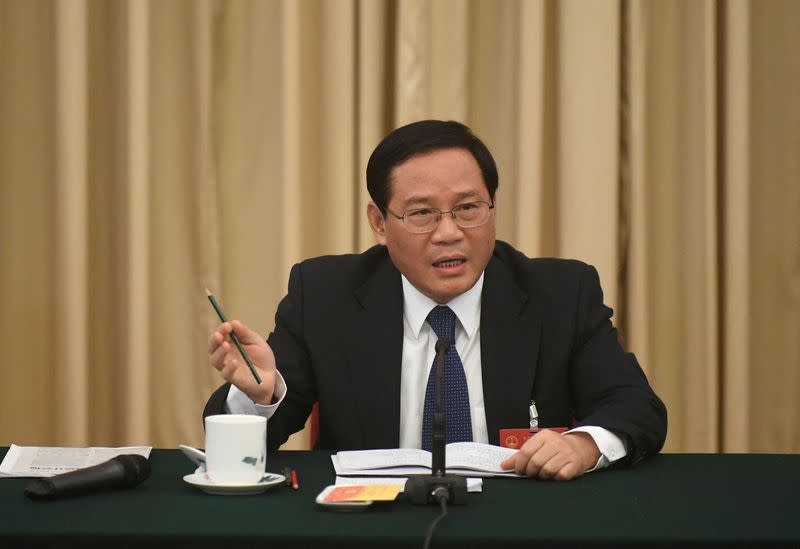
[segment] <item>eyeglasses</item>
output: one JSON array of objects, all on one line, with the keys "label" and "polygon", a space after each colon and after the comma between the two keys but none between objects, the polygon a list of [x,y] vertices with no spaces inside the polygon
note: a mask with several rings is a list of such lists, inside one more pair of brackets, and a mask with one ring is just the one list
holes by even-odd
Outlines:
[{"label": "eyeglasses", "polygon": [[456,224],[462,228],[471,228],[480,226],[486,223],[490,216],[490,211],[495,208],[493,203],[481,202],[471,202],[457,205],[452,210],[444,211],[434,208],[421,208],[408,210],[400,217],[387,208],[388,212],[394,217],[402,222],[404,227],[411,233],[419,234],[431,232],[436,229],[444,215],[450,215]]}]

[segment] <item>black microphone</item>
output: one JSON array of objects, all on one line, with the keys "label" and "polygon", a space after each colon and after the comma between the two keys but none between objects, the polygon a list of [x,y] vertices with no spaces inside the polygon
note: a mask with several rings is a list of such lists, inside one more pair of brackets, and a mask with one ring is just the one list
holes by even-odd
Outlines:
[{"label": "black microphone", "polygon": [[418,504],[448,502],[458,504],[466,504],[467,492],[466,477],[454,475],[446,476],[446,421],[441,398],[441,381],[445,360],[445,356],[451,345],[449,340],[441,338],[436,341],[435,406],[431,436],[432,460],[432,475],[409,476],[403,492],[411,503]]},{"label": "black microphone", "polygon": [[27,497],[37,500],[48,500],[81,495],[93,492],[121,488],[133,488],[145,480],[150,476],[151,468],[148,459],[140,455],[127,454],[117,456],[107,461],[94,466],[76,470],[50,477],[38,479],[27,486],[24,492]]},{"label": "black microphone", "polygon": [[437,360],[437,367],[435,373],[435,404],[432,428],[432,474],[442,476],[446,474],[446,418],[443,409],[441,397],[441,378],[442,378],[446,354],[450,347],[450,340],[439,338],[436,343],[435,348]]}]

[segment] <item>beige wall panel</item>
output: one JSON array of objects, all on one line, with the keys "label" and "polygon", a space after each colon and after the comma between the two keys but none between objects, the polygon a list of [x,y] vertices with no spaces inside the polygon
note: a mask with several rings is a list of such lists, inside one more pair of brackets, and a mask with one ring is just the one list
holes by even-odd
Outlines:
[{"label": "beige wall panel", "polygon": [[516,218],[515,203],[518,185],[517,151],[514,140],[518,121],[516,86],[516,75],[519,52],[517,40],[519,32],[517,26],[519,7],[517,2],[492,3],[488,2],[475,2],[471,7],[471,29],[469,74],[470,90],[468,123],[487,145],[496,162],[499,176],[496,217],[497,238],[514,243],[516,234]]},{"label": "beige wall panel", "polygon": [[355,232],[352,224],[355,211],[354,191],[355,161],[353,115],[355,97],[354,70],[354,2],[331,3],[320,2],[281,5],[294,22],[284,30],[284,50],[290,57],[283,58],[286,64],[296,61],[297,68],[284,67],[292,73],[283,75],[295,93],[291,99],[286,89],[283,128],[292,135],[288,145],[294,149],[285,160],[286,178],[281,185],[298,185],[300,192],[293,207],[286,210],[284,216],[300,217],[287,226],[300,230],[300,249],[288,248],[286,257],[295,260],[324,253],[343,253],[352,251],[355,244]]},{"label": "beige wall panel", "polygon": [[752,61],[750,134],[752,141],[750,172],[750,199],[752,220],[749,245],[752,251],[750,267],[751,357],[750,451],[759,451],[800,452],[800,154],[800,65],[797,54],[800,49],[800,36],[797,24],[800,19],[800,4],[791,1],[755,2],[751,8],[751,56]]},{"label": "beige wall panel", "polygon": [[120,404],[128,387],[122,380],[125,363],[124,335],[127,312],[124,299],[124,274],[126,270],[125,220],[124,209],[125,181],[119,172],[126,156],[121,154],[125,113],[121,95],[124,91],[124,64],[119,61],[125,56],[124,3],[90,2],[88,18],[88,171],[88,236],[89,258],[88,281],[89,289],[89,330],[91,334],[88,345],[90,441],[94,444],[112,445],[122,438],[125,428],[123,417],[125,411]]},{"label": "beige wall panel", "polygon": [[60,365],[49,342],[56,326],[52,313],[55,296],[53,292],[53,244],[54,240],[53,147],[51,128],[55,118],[54,106],[53,9],[51,1],[26,2],[26,9],[18,9],[20,4],[0,2],[0,121],[0,215],[0,260],[4,266],[0,271],[0,295],[4,304],[0,316],[0,346],[6,350],[0,369],[3,381],[0,385],[0,445],[21,444],[49,444],[58,438],[52,406],[30,406],[31,402],[51,402],[56,388],[52,370]]},{"label": "beige wall panel", "polygon": [[54,277],[56,300],[53,315],[56,326],[52,340],[60,365],[54,371],[55,383],[59,390],[60,398],[55,402],[57,434],[63,443],[73,445],[86,445],[89,437],[88,314],[88,256],[87,113],[87,6],[85,1],[77,0],[71,3],[55,3],[55,68],[56,82],[53,88],[57,114],[53,125],[55,174],[54,181],[56,231],[54,240],[55,272],[59,274]]},{"label": "beige wall panel", "polygon": [[150,14],[150,109],[149,148],[150,174],[148,178],[151,238],[148,253],[151,264],[149,298],[152,304],[149,320],[151,347],[148,367],[152,372],[151,386],[153,407],[152,438],[160,445],[175,447],[180,443],[197,444],[202,442],[202,425],[199,413],[204,402],[201,397],[210,368],[204,352],[206,334],[198,328],[209,324],[198,320],[214,316],[205,298],[204,287],[209,287],[225,304],[225,289],[202,279],[205,247],[213,245],[215,234],[204,240],[199,225],[199,196],[204,196],[205,179],[209,177],[202,160],[211,152],[205,139],[209,134],[208,119],[201,114],[209,111],[209,105],[200,102],[207,95],[208,81],[198,77],[197,67],[210,65],[208,36],[199,30],[210,25],[210,20],[198,21],[196,17],[203,4],[195,4],[196,11],[185,11],[178,3],[155,3]]},{"label": "beige wall panel", "polygon": [[121,401],[123,432],[121,438],[121,444],[141,444],[152,440],[151,391],[152,371],[146,366],[151,360],[150,316],[153,305],[151,301],[151,269],[150,247],[151,241],[150,136],[150,5],[144,2],[131,2],[124,5],[122,16],[123,25],[124,57],[121,63],[123,70],[120,104],[123,110],[122,138],[119,149],[118,180],[124,185],[123,211],[120,219],[124,232],[125,269],[123,275],[124,290],[119,296],[124,304],[125,321],[123,330],[124,346],[120,379],[124,388]]},{"label": "beige wall panel", "polygon": [[512,138],[516,143],[515,152],[518,166],[515,174],[506,174],[517,186],[516,196],[503,204],[507,217],[513,213],[516,223],[513,237],[507,237],[524,253],[532,257],[547,255],[552,255],[553,234],[548,231],[550,212],[554,211],[553,205],[547,203],[548,191],[554,184],[554,177],[546,171],[546,166],[553,164],[552,154],[546,157],[546,141],[552,141],[552,125],[547,124],[548,118],[545,112],[548,90],[553,83],[545,69],[548,63],[547,57],[554,54],[546,50],[548,39],[552,39],[553,27],[547,25],[548,20],[544,1],[529,1],[521,4],[516,26],[519,34],[518,49],[518,61],[515,70],[518,76],[516,104],[517,116],[516,131]]},{"label": "beige wall panel", "polygon": [[430,118],[464,120],[468,95],[469,10],[467,0],[444,0],[437,2],[412,0],[398,3],[396,24],[395,117],[394,128],[419,120]]},{"label": "beige wall panel", "polygon": [[597,267],[604,291],[605,303],[613,308],[616,304],[617,257],[618,126],[619,78],[619,5],[617,1],[589,2],[568,0],[558,3],[559,99],[558,163],[559,255],[583,260]]},{"label": "beige wall panel", "polygon": [[303,100],[300,64],[302,43],[297,38],[301,31],[301,4],[297,2],[282,3],[280,12],[281,64],[280,78],[281,108],[281,140],[270,144],[281,149],[279,168],[275,170],[285,184],[281,185],[280,219],[283,232],[280,240],[280,264],[285,273],[295,263],[302,258],[302,219],[295,214],[302,206],[301,171],[301,129],[297,121]]},{"label": "beige wall panel", "polygon": [[717,29],[713,1],[688,2],[682,16],[685,35],[683,58],[683,112],[682,145],[678,152],[684,163],[683,198],[683,277],[687,281],[684,319],[682,323],[685,331],[687,350],[687,375],[683,385],[686,394],[687,432],[688,450],[718,451],[719,400],[718,385],[719,368],[718,351],[718,302],[717,213],[718,209],[716,164],[717,160],[716,134],[718,121],[717,105],[716,42]]},{"label": "beige wall panel", "polygon": [[750,227],[751,221],[749,196],[751,143],[749,118],[751,65],[750,46],[750,24],[749,1],[737,0],[728,3],[725,13],[725,41],[724,46],[725,80],[724,85],[726,134],[724,140],[724,162],[722,175],[724,186],[723,260],[721,264],[724,290],[721,324],[722,330],[722,431],[721,450],[728,452],[747,452],[750,446],[750,381],[751,373],[750,346],[750,329],[751,323],[749,289],[750,285]]},{"label": "beige wall panel", "polygon": [[686,367],[687,355],[685,333],[682,327],[686,291],[685,282],[681,273],[683,237],[683,224],[681,216],[683,171],[678,150],[681,144],[680,125],[681,112],[680,61],[678,46],[682,38],[677,32],[682,22],[675,3],[644,4],[648,52],[645,107],[644,115],[647,121],[645,141],[644,195],[646,232],[647,294],[650,347],[649,377],[667,407],[669,418],[669,427],[666,449],[670,451],[685,450],[686,403],[683,381],[688,374]]},{"label": "beige wall panel", "polygon": [[429,38],[430,46],[428,66],[430,87],[429,96],[430,113],[426,117],[448,120],[464,121],[467,115],[469,63],[470,26],[468,0],[439,0],[430,4],[431,33]]},{"label": "beige wall panel", "polygon": [[358,4],[359,15],[358,22],[357,58],[358,86],[356,108],[357,142],[357,171],[355,175],[358,201],[354,216],[357,226],[357,250],[364,250],[376,244],[375,238],[368,224],[366,214],[367,205],[371,199],[366,188],[366,167],[370,156],[376,145],[394,127],[392,102],[394,95],[393,60],[394,29],[394,21],[389,19],[390,10],[386,1],[360,0]]},{"label": "beige wall panel", "polygon": [[395,89],[394,116],[394,127],[398,127],[430,116],[429,94],[430,78],[428,63],[430,56],[430,38],[431,26],[429,10],[429,3],[422,0],[407,0],[397,4],[396,13]]},{"label": "beige wall panel", "polygon": [[554,34],[546,27],[544,3],[495,2],[481,1],[471,5],[470,76],[469,119],[473,128],[491,150],[497,164],[499,179],[497,215],[497,236],[531,255],[541,255],[542,227],[551,210],[542,211],[545,188],[556,183],[544,170],[545,139],[552,140],[551,126],[543,127],[545,96],[541,89],[549,84],[544,73],[545,41]]},{"label": "beige wall panel", "polygon": [[[287,234],[299,239],[302,232],[293,233],[292,218],[298,225],[306,221],[296,210],[286,211],[285,195],[299,191],[299,182],[285,180],[286,151],[293,147],[283,139],[283,87],[281,78],[283,46],[279,21],[283,12],[279,2],[256,2],[220,3],[213,15],[210,54],[213,63],[209,86],[210,104],[199,103],[194,106],[198,114],[206,110],[211,113],[209,154],[213,160],[209,173],[200,175],[212,182],[219,234],[201,231],[202,245],[215,238],[219,253],[217,268],[220,277],[217,292],[227,314],[241,319],[254,329],[265,334],[273,328],[275,307],[285,292],[288,267],[283,263],[281,254],[287,242]],[[216,323],[215,316],[206,301],[202,310]],[[261,30],[265,21],[273,23],[268,33]],[[195,62],[202,67],[203,59],[198,57]],[[202,158],[192,159],[199,164]]]},{"label": "beige wall panel", "polygon": [[356,247],[355,217],[364,213],[356,211],[355,198],[359,181],[356,171],[356,135],[355,131],[356,111],[356,4],[355,0],[334,3],[322,1],[320,7],[321,36],[322,40],[316,60],[308,60],[319,67],[322,79],[318,100],[322,110],[316,150],[322,159],[321,169],[316,178],[317,195],[313,198],[319,205],[317,218],[306,218],[308,224],[318,228],[318,247],[316,251],[309,251],[311,255],[354,252]]},{"label": "beige wall panel", "polygon": [[[212,147],[215,163],[212,174],[219,217],[219,270],[221,277],[219,296],[228,316],[238,318],[266,337],[274,327],[274,314],[278,303],[285,293],[289,267],[303,256],[303,243],[314,236],[307,233],[314,225],[316,202],[305,201],[303,188],[304,166],[315,169],[320,155],[307,152],[301,141],[308,131],[302,108],[304,98],[314,84],[300,78],[304,75],[301,15],[299,3],[255,2],[221,3],[214,14],[212,51],[214,70],[211,77]],[[202,407],[211,389],[220,384],[219,376],[212,370],[213,380],[197,399]],[[205,312],[216,323],[212,310],[204,302]],[[300,446],[306,446],[307,435],[300,434]],[[203,354],[203,365],[208,365],[208,357]]]},{"label": "beige wall panel", "polygon": [[622,129],[628,133],[628,164],[623,168],[628,170],[629,186],[628,255],[626,259],[628,266],[626,296],[626,311],[625,342],[628,350],[635,354],[651,383],[655,384],[655,375],[652,362],[653,326],[651,315],[651,297],[649,280],[652,275],[649,246],[651,235],[648,170],[650,166],[647,154],[649,121],[646,115],[648,102],[649,83],[647,66],[648,60],[649,20],[645,2],[638,0],[628,3],[628,28],[622,31],[627,33],[628,52],[623,53],[627,56],[628,108],[627,128]]},{"label": "beige wall panel", "polygon": [[[666,447],[674,451],[683,448],[685,403],[682,382],[685,372],[686,350],[685,336],[680,326],[683,310],[685,290],[680,271],[682,229],[680,220],[681,194],[680,183],[683,179],[676,149],[679,145],[680,94],[676,76],[680,70],[680,57],[671,44],[680,42],[675,29],[679,28],[680,19],[676,4],[655,4],[637,1],[634,12],[639,14],[631,19],[637,41],[630,46],[646,56],[643,63],[644,77],[631,79],[640,87],[641,96],[633,94],[636,107],[632,112],[632,127],[642,129],[631,149],[637,157],[632,159],[632,187],[634,195],[633,207],[641,209],[634,213],[635,224],[632,239],[634,253],[644,253],[646,258],[635,258],[630,262],[640,268],[631,272],[631,277],[645,277],[645,293],[631,298],[630,308],[645,311],[647,324],[631,324],[630,331],[633,352],[640,353],[637,344],[647,343],[648,368],[649,378],[666,404],[669,415],[669,429]],[[637,239],[646,239],[645,243],[637,244]],[[647,330],[638,336],[637,331]]]}]

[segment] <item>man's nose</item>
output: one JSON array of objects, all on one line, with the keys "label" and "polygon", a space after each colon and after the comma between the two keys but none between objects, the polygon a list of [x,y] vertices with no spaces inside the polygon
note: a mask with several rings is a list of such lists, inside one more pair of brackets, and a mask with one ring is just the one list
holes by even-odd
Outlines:
[{"label": "man's nose", "polygon": [[433,234],[434,239],[447,241],[460,238],[463,234],[463,231],[461,227],[457,225],[453,212],[444,212],[440,221]]}]

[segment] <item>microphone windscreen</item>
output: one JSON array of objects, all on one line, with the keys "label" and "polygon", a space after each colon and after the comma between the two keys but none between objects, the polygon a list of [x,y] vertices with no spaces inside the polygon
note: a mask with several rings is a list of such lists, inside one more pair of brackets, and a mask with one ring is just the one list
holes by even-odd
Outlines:
[{"label": "microphone windscreen", "polygon": [[134,486],[149,478],[151,471],[151,466],[149,460],[143,456],[136,454],[125,454],[111,458],[121,464],[125,473],[124,480],[124,486]]}]

